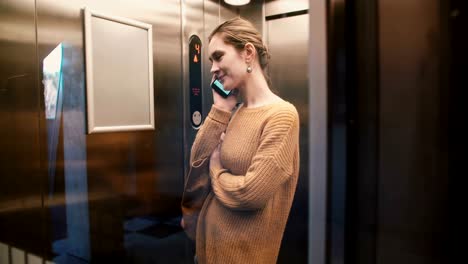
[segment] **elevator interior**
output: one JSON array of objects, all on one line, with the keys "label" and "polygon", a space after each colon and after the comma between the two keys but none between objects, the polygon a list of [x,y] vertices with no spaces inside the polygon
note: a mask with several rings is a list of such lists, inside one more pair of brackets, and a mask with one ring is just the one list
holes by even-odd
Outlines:
[{"label": "elevator interior", "polygon": [[[252,21],[263,34],[273,54],[270,68],[274,90],[297,107],[301,120],[301,173],[296,196],[278,262],[294,261],[301,264],[307,261],[308,117],[307,49],[308,33],[308,1],[253,1],[246,7],[233,7],[221,1],[203,0],[171,1],[63,1],[35,0],[1,1],[0,5],[1,30],[0,39],[0,78],[2,82],[0,93],[0,120],[2,129],[0,133],[2,154],[0,161],[0,262],[27,259],[28,263],[35,263],[41,259],[58,263],[81,263],[126,260],[131,263],[191,263],[193,252],[180,227],[180,201],[190,148],[197,131],[191,123],[189,85],[189,41],[194,34],[201,39],[202,53],[201,90],[203,119],[212,105],[211,90],[206,80],[211,80],[207,56],[207,36],[216,25],[229,18],[240,15]],[[132,19],[153,25],[154,130],[95,133],[87,134],[86,87],[83,12],[84,7],[104,14]]]},{"label": "elevator interior", "polygon": [[[452,248],[452,237],[460,237],[461,224],[458,217],[463,186],[452,175],[463,176],[462,130],[465,80],[462,72],[466,69],[466,1],[460,0],[309,0],[252,0],[248,6],[236,8],[217,0],[127,0],[117,1],[0,0],[0,214],[0,263],[40,263],[44,260],[60,263],[82,263],[118,260],[126,255],[131,263],[190,263],[193,252],[190,244],[183,240],[179,225],[181,191],[191,143],[196,133],[189,116],[189,45],[191,37],[197,36],[201,39],[202,57],[207,51],[206,37],[217,24],[238,14],[251,20],[260,29],[273,54],[270,70],[274,89],[298,108],[301,120],[301,171],[298,190],[280,252],[279,263],[357,263],[361,264],[412,263],[452,263],[453,257],[463,251],[457,247]],[[84,43],[82,10],[84,6],[111,15],[125,17],[151,24],[153,28],[153,72],[155,92],[155,130],[147,131],[86,134]],[[45,103],[45,86],[51,83],[43,66],[58,47],[62,52],[62,89],[56,94],[55,117]],[[209,64],[205,55],[201,68],[202,92],[201,117],[205,116],[211,104]]]}]

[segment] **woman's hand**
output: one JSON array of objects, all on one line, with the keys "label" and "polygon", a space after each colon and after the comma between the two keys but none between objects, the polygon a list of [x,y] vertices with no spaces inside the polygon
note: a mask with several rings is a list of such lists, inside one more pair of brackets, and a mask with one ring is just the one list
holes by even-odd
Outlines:
[{"label": "woman's hand", "polygon": [[[212,90],[213,96],[214,105],[220,109],[230,112],[236,106],[237,102],[237,96],[238,90],[236,89],[235,88],[227,98],[224,98],[216,92]],[[215,77],[213,74],[212,78],[211,83],[214,81]]]},{"label": "woman's hand", "polygon": [[210,169],[213,168],[219,168],[223,166],[221,166],[220,155],[220,145],[218,145],[212,153],[210,159]]},{"label": "woman's hand", "polygon": [[213,168],[218,168],[216,169],[222,168],[222,165],[220,159],[220,149],[222,142],[223,142],[225,133],[223,132],[220,137],[219,143],[218,145],[212,153],[210,157],[210,169]]}]

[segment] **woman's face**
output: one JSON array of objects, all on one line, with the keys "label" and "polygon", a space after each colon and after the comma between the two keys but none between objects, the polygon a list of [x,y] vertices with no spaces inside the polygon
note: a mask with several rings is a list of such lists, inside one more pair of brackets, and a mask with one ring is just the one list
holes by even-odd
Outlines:
[{"label": "woman's face", "polygon": [[238,88],[243,85],[243,81],[245,77],[247,64],[246,66],[243,52],[240,52],[234,48],[234,46],[226,44],[223,40],[221,35],[216,33],[212,38],[209,44],[209,58],[212,63],[211,72],[217,78],[222,82],[225,89],[230,90]]}]

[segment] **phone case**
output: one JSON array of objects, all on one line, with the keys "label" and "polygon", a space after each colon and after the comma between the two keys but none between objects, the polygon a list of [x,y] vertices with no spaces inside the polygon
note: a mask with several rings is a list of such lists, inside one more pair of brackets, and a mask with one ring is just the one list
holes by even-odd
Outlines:
[{"label": "phone case", "polygon": [[222,84],[219,80],[215,79],[212,83],[211,86],[214,90],[224,98],[226,98],[230,95],[231,91],[228,91],[224,90],[224,88]]}]

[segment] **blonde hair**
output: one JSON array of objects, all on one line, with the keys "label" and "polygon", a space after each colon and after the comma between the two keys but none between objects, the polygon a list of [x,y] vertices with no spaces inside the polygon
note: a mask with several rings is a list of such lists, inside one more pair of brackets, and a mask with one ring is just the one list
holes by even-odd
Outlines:
[{"label": "blonde hair", "polygon": [[220,33],[223,39],[224,43],[229,44],[233,46],[240,51],[244,49],[246,44],[249,43],[253,44],[256,50],[259,64],[260,64],[263,74],[270,84],[269,78],[267,75],[266,70],[271,56],[266,45],[264,45],[261,35],[251,22],[245,19],[238,17],[231,19],[226,21],[215,28],[210,35],[208,39],[210,42],[214,35]]}]

